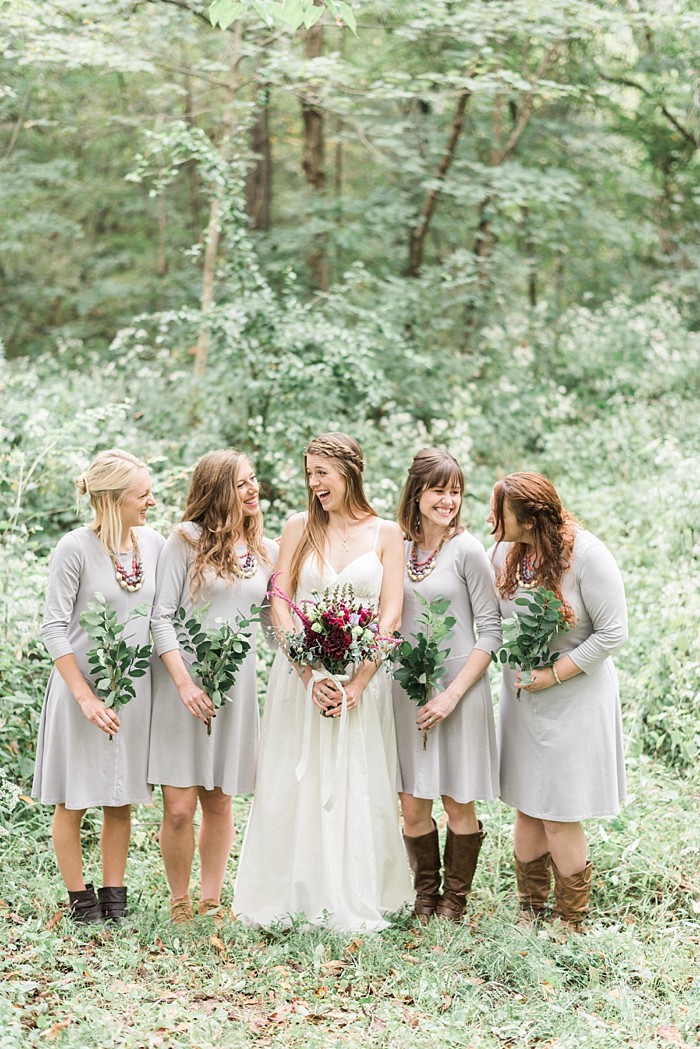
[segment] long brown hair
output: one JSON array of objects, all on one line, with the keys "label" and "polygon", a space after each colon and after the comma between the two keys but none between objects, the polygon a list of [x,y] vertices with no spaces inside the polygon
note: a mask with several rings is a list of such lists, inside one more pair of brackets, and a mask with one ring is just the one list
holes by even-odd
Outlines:
[{"label": "long brown hair", "polygon": [[362,476],[365,464],[362,448],[355,439],[341,432],[330,432],[314,438],[304,450],[303,459],[307,493],[307,517],[302,538],[293,554],[290,570],[290,589],[293,597],[297,589],[302,565],[308,553],[314,551],[321,564],[323,559],[329,515],[311,490],[307,470],[307,459],[310,454],[330,459],[345,479],[346,485],[343,508],[351,518],[360,518],[366,515],[377,516],[376,512],[369,502],[364,491]]},{"label": "long brown hair", "polygon": [[242,575],[241,565],[234,546],[235,539],[242,537],[251,552],[264,563],[270,563],[264,544],[262,514],[248,515],[244,513],[236,482],[239,469],[248,460],[246,455],[234,449],[223,449],[209,452],[199,460],[192,475],[182,522],[193,522],[200,526],[198,535],[192,537],[183,528],[178,530],[183,540],[196,550],[191,573],[191,591],[193,596],[205,582],[205,572],[211,571],[232,581]]},{"label": "long brown hair", "polygon": [[[424,491],[431,488],[452,486],[458,487],[463,497],[465,487],[464,474],[457,460],[447,452],[430,447],[419,450],[414,457],[401,496],[397,514],[397,520],[406,538],[419,543],[422,538],[421,516],[418,504]],[[460,508],[450,523],[447,530],[453,535],[459,534],[465,530],[461,522],[461,504]]]},{"label": "long brown hair", "polygon": [[[535,563],[539,566],[537,582],[551,591],[562,601],[561,580],[564,573],[569,567],[578,522],[563,506],[554,485],[543,475],[527,472],[516,472],[495,483],[493,494],[494,536],[504,532],[504,506],[506,502],[520,525],[531,525]],[[513,543],[498,576],[497,587],[501,597],[511,598],[518,588],[517,572],[529,545],[524,543]],[[563,611],[568,623],[573,625],[574,613],[567,603],[563,602]]]},{"label": "long brown hair", "polygon": [[97,453],[87,469],[74,481],[79,496],[87,495],[95,514],[94,520],[89,527],[93,529],[107,551],[112,555],[119,551],[122,533],[121,507],[133,485],[134,477],[138,470],[147,468],[145,463],[129,452],[118,448],[114,448]]}]

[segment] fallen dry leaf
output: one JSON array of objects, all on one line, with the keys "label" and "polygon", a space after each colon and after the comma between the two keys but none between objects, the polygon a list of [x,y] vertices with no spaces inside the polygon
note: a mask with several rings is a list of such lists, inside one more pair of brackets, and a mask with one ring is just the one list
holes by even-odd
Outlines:
[{"label": "fallen dry leaf", "polygon": [[59,1036],[61,1032],[69,1026],[71,1022],[71,1018],[65,1018],[67,1019],[54,1023],[50,1028],[45,1031],[43,1035],[47,1040],[51,1040]]},{"label": "fallen dry leaf", "polygon": [[50,931],[54,929],[61,921],[65,913],[63,909],[61,909],[54,913],[48,921],[45,926],[45,931]]},{"label": "fallen dry leaf", "polygon": [[210,937],[210,942],[220,956],[228,958],[227,951],[225,945],[218,935],[215,934]]},{"label": "fallen dry leaf", "polygon": [[682,1049],[690,1049],[688,1043],[684,1041],[678,1028],[674,1026],[659,1025],[656,1030],[656,1034],[665,1041]]}]

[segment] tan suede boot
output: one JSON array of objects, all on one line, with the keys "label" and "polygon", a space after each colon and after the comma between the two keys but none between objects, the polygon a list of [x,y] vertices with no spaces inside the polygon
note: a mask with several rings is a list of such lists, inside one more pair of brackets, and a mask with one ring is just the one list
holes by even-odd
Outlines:
[{"label": "tan suede boot", "polygon": [[440,900],[440,854],[437,828],[433,822],[433,830],[427,834],[416,837],[404,836],[404,842],[411,869],[413,873],[415,893],[414,914],[424,923],[433,915]]},{"label": "tan suede boot", "polygon": [[221,906],[220,902],[213,899],[201,899],[198,904],[198,915],[201,917],[211,918],[216,924],[222,924],[227,918],[226,910]]},{"label": "tan suede boot", "polygon": [[520,901],[521,912],[518,924],[526,925],[544,918],[546,905],[550,894],[552,878],[552,864],[550,852],[531,861],[523,862],[515,858],[515,868]]},{"label": "tan suede boot", "polygon": [[193,922],[194,916],[191,900],[189,894],[185,896],[177,898],[171,898],[169,902],[170,918],[173,924],[185,924]]},{"label": "tan suede boot", "polygon": [[590,898],[592,878],[592,865],[588,861],[583,869],[568,877],[562,876],[552,861],[554,877],[556,903],[553,912],[553,920],[559,919],[561,928],[567,931],[578,933],[583,932],[583,922],[588,912]]},{"label": "tan suede boot", "polygon": [[479,854],[485,834],[480,821],[478,832],[468,835],[455,835],[448,826],[444,854],[444,877],[442,898],[436,909],[436,915],[458,922],[463,916],[466,906],[466,897],[470,892]]}]

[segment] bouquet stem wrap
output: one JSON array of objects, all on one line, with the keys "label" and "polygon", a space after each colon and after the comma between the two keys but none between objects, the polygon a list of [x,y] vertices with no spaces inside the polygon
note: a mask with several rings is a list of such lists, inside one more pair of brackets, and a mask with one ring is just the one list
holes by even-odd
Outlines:
[{"label": "bouquet stem wrap", "polygon": [[312,668],[306,694],[306,704],[303,729],[302,754],[295,770],[296,780],[301,781],[308,767],[312,728],[316,713],[316,708],[312,698],[312,692],[315,684],[322,680],[331,680],[341,692],[342,699],[337,738],[333,755],[333,733],[330,726],[323,724],[321,728],[322,753],[321,758],[321,785],[322,803],[324,811],[331,811],[335,804],[339,787],[346,777],[348,759],[347,742],[348,720],[347,695],[343,686],[349,679],[349,674],[333,674],[323,669]]}]

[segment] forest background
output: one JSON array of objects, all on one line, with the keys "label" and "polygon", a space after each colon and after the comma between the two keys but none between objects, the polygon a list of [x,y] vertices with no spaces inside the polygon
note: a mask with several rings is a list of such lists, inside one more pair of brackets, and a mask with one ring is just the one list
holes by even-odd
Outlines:
[{"label": "forest background", "polygon": [[[364,0],[350,7],[336,0],[218,0],[221,26],[211,26],[207,3],[193,0],[13,0],[3,3],[0,93],[0,390],[1,753],[0,844],[2,848],[0,1045],[123,1046],[305,1045],[654,1046],[699,1044],[700,836],[698,816],[700,732],[700,528],[700,184],[700,13],[691,0]],[[483,542],[490,489],[496,476],[523,467],[552,476],[568,507],[611,547],[625,575],[632,637],[619,657],[631,801],[618,819],[589,826],[596,874],[592,932],[572,943],[513,931],[512,813],[497,802],[481,807],[488,834],[467,924],[416,929],[403,917],[383,937],[347,939],[324,931],[256,934],[235,925],[176,933],[165,921],[166,890],[155,838],[159,805],[137,813],[129,878],[134,927],[91,939],[71,931],[58,910],[63,896],[50,848],[50,813],[28,799],[38,718],[49,662],[39,637],[48,556],[59,535],[84,519],[74,508],[72,479],[99,448],[121,444],[149,461],[158,501],[152,524],[166,532],[179,519],[191,466],[205,450],[231,444],[246,450],[259,467],[270,535],[304,502],[300,451],[312,433],[336,427],[354,433],[366,448],[368,489],[379,512],[391,515],[413,451],[428,443],[457,454],[468,476],[465,517]],[[86,821],[93,851],[99,834],[99,814]]]}]

